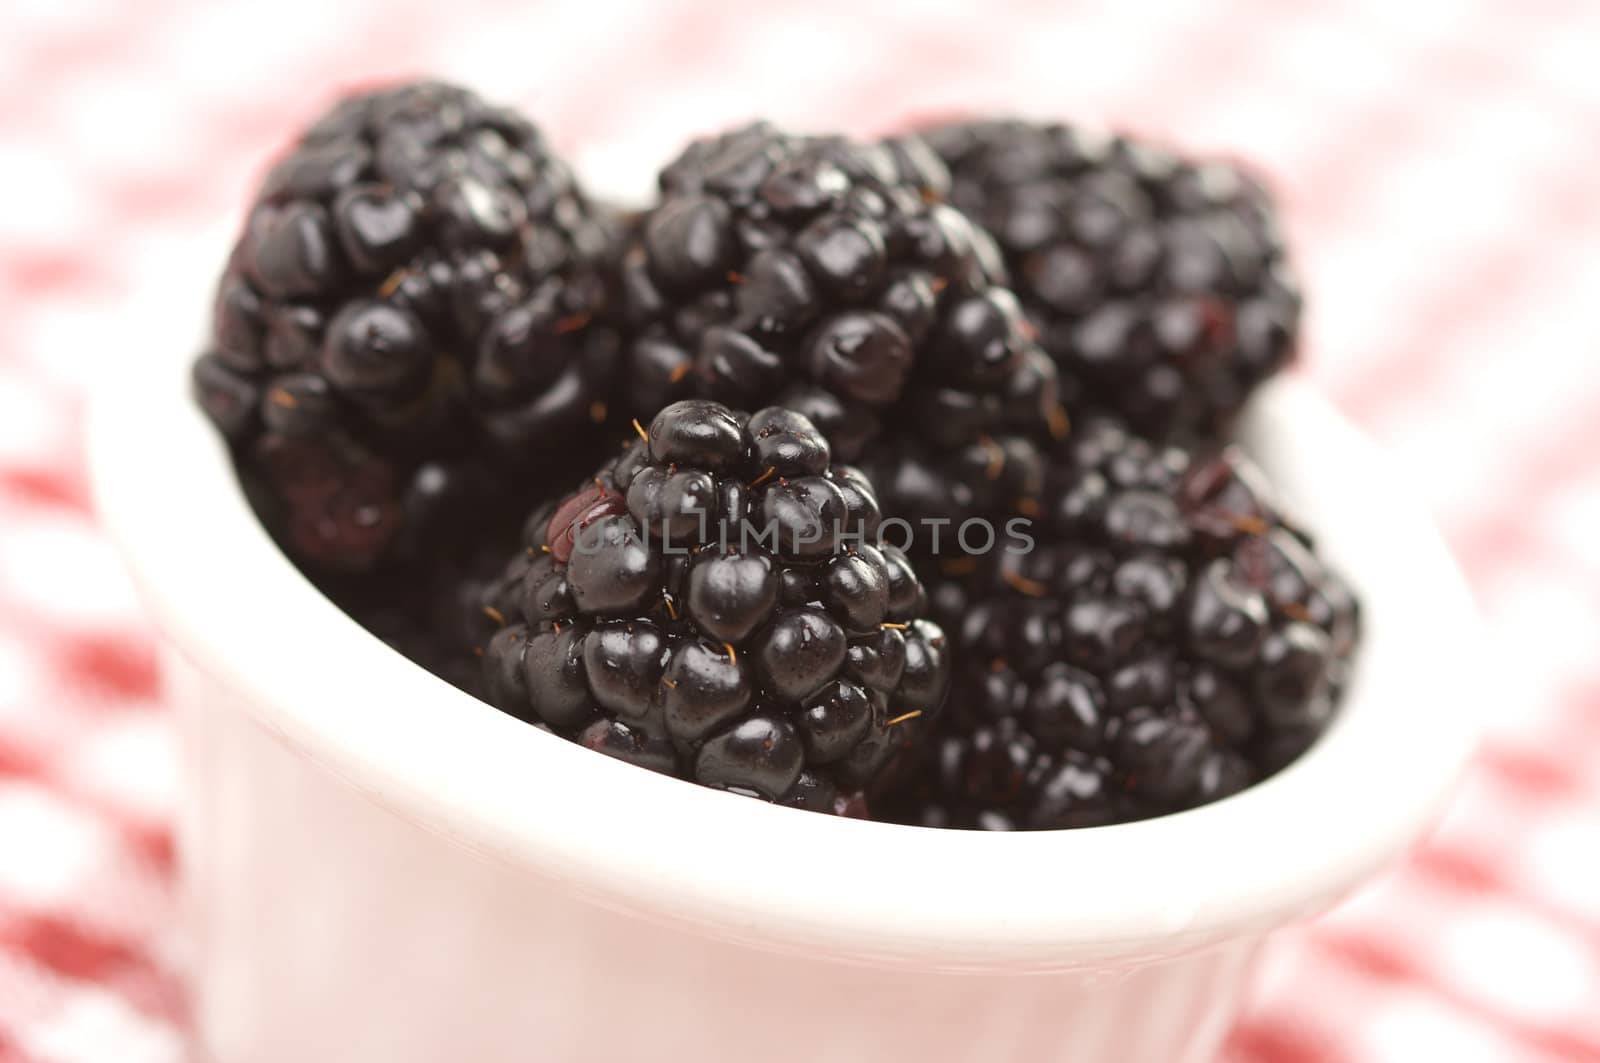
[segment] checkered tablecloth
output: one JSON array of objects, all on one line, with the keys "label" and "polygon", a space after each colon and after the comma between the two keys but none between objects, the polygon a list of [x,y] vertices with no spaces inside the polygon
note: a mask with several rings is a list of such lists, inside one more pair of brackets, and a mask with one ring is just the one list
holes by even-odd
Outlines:
[{"label": "checkered tablecloth", "polygon": [[753,115],[869,133],[908,113],[1017,107],[1113,123],[1256,160],[1277,178],[1312,301],[1303,371],[1385,445],[1437,514],[1474,583],[1506,678],[1487,710],[1492,737],[1446,825],[1405,864],[1330,916],[1281,938],[1228,1049],[1228,1063],[1382,1063],[1600,1060],[1600,196],[1600,6],[1587,0],[1350,0],[1346,2],[993,2],[966,10],[922,0],[537,4],[468,0],[414,9],[399,3],[238,5],[194,0],[0,0],[0,1063],[174,1063],[181,1058],[184,999],[172,942],[170,814],[175,802],[171,725],[161,706],[150,632],[87,505],[80,440],[84,392],[107,359],[137,358],[155,335],[147,293],[163,290],[163,265],[241,203],[270,151],[343,84],[431,70],[526,106],[582,163],[650,167],[689,135]]}]

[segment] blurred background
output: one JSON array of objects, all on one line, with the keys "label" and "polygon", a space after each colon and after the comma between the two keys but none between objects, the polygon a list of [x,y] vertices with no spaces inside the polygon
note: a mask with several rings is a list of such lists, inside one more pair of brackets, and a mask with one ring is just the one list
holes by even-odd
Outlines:
[{"label": "blurred background", "polygon": [[1277,944],[1246,1018],[1231,1037],[1227,1063],[1600,1061],[1600,193],[1600,6],[1588,0],[1078,3],[1006,0],[980,5],[820,0],[537,3],[467,0],[425,8],[396,3],[203,3],[198,0],[0,0],[0,1063],[177,1063],[184,1009],[171,937],[173,750],[159,699],[151,633],[90,513],[79,442],[85,394],[108,359],[138,359],[153,337],[172,337],[171,307],[190,307],[197,337],[210,292],[170,290],[237,215],[272,152],[343,87],[376,79],[436,72],[528,109],[600,189],[637,196],[687,137],[760,114],[805,127],[873,134],[911,115],[996,110],[1114,125],[1254,162],[1276,183],[1310,303],[1300,370],[1384,445],[1438,517],[1478,595],[1504,682],[1483,685],[1491,738],[1445,827],[1404,866],[1333,914]]}]

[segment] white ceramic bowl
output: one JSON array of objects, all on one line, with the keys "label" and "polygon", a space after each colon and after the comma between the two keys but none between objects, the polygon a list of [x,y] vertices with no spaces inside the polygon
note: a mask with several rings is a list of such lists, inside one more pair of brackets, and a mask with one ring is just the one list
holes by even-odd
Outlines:
[{"label": "white ceramic bowl", "polygon": [[1150,822],[1070,832],[995,834],[936,831],[823,817],[711,791],[612,761],[533,729],[455,690],[390,651],[327,602],[274,547],[245,503],[223,446],[188,398],[189,331],[154,336],[108,380],[93,409],[92,462],[101,511],[167,641],[169,695],[180,718],[188,785],[180,839],[194,950],[195,1013],[202,1054],[216,1063],[391,1063],[688,1060],[698,1063],[1054,1060],[1168,1063],[1209,1058],[1225,1031],[1258,947],[1270,931],[1325,909],[1411,844],[1434,817],[1470,750],[1474,614],[1458,574],[1419,506],[1378,455],[1302,384],[1276,383],[1257,402],[1247,439],[1366,600],[1367,638],[1357,681],[1333,729],[1298,763],[1260,786],[1212,806]]}]

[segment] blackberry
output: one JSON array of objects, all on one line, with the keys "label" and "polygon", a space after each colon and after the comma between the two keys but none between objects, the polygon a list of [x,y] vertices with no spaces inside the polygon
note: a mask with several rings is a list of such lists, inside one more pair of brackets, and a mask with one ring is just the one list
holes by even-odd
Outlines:
[{"label": "blackberry", "polygon": [[492,702],[512,714],[624,761],[711,786],[810,809],[857,814],[941,709],[947,679],[944,635],[925,615],[925,593],[903,554],[874,545],[880,514],[871,486],[856,470],[833,462],[828,442],[806,417],[775,406],[744,416],[710,400],[690,399],[666,406],[636,442],[577,491],[538,510],[528,522],[524,548],[483,596],[485,681]]},{"label": "blackberry", "polygon": [[955,571],[934,581],[931,612],[951,633],[955,673],[949,703],[916,776],[890,812],[904,821],[972,828],[1065,828],[1141,819],[1214,801],[1271,774],[1311,744],[1333,715],[1359,642],[1359,609],[1348,586],[1317,558],[1310,539],[1285,518],[1255,468],[1233,449],[1197,452],[1145,442],[1107,421],[1082,426],[1055,457],[1045,510],[1028,535],[982,558],[974,572]]},{"label": "blackberry", "polygon": [[452,520],[463,524],[459,495],[484,478],[484,455],[523,456],[548,446],[579,444],[605,414],[621,344],[605,319],[608,270],[617,239],[610,217],[584,200],[570,173],[527,119],[452,85],[420,81],[348,96],[312,125],[265,178],[220,282],[208,345],[193,371],[200,404],[235,447],[243,471],[256,482],[268,521],[297,560],[332,569],[362,569],[387,559],[417,533],[415,517],[443,493],[454,498]]},{"label": "blackberry", "polygon": [[843,461],[858,461],[889,421],[898,432],[909,426],[942,449],[967,443],[975,434],[1040,431],[1057,411],[1055,368],[1032,340],[1016,300],[1003,286],[1007,275],[989,237],[936,196],[947,180],[942,164],[912,138],[887,148],[833,137],[799,137],[761,122],[692,144],[660,173],[661,200],[639,219],[622,260],[620,282],[633,335],[628,351],[627,404],[645,415],[678,398],[702,397],[747,408],[773,401],[810,416]]},{"label": "blackberry", "polygon": [[949,200],[994,235],[1010,268],[1014,287],[1061,372],[1063,390],[1075,410],[1114,414],[1148,437],[1221,439],[1253,389],[1293,359],[1301,306],[1269,195],[1251,174],[1225,162],[1184,159],[1152,143],[1121,136],[1100,137],[1067,125],[985,119],[933,127],[918,133],[947,163],[951,176]]}]

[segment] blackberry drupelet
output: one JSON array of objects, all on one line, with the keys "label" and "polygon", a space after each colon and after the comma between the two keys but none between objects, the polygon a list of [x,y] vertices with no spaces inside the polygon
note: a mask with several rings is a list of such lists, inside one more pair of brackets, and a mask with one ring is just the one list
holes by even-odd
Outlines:
[{"label": "blackberry drupelet", "polygon": [[888,419],[944,448],[965,445],[978,435],[1041,432],[1058,412],[1054,367],[1030,336],[990,238],[937,197],[947,178],[941,163],[912,138],[888,147],[835,138],[795,136],[760,122],[692,145],[660,173],[660,202],[639,219],[621,265],[621,285],[633,334],[628,353],[627,403],[644,417],[679,397],[702,397],[747,408],[773,402],[809,415],[842,460],[859,461]]},{"label": "blackberry drupelet", "polygon": [[1071,126],[985,119],[918,130],[951,169],[950,202],[995,236],[1010,268],[1013,286],[1061,371],[1063,393],[1074,412],[1110,413],[1148,437],[1178,439],[1221,439],[1251,392],[1294,357],[1302,299],[1289,271],[1270,196],[1251,175],[1225,162],[1187,160],[1153,144],[1127,137],[1097,137]]},{"label": "blackberry drupelet", "polygon": [[361,570],[386,559],[426,531],[417,525],[440,505],[456,509],[499,460],[553,445],[571,447],[605,417],[621,343],[606,321],[607,273],[618,242],[611,218],[585,201],[570,173],[527,119],[449,84],[418,82],[351,95],[313,124],[265,179],[219,286],[208,347],[193,370],[200,403],[231,442],[273,528],[296,559],[320,568]]},{"label": "blackberry drupelet", "polygon": [[636,442],[576,492],[537,511],[527,524],[526,547],[482,597],[492,631],[483,652],[489,699],[505,711],[622,760],[711,786],[810,809],[856,815],[941,709],[948,676],[943,633],[926,618],[923,589],[902,554],[874,545],[880,514],[871,486],[856,470],[833,462],[827,441],[805,416],[774,406],[745,417],[709,400],[691,398],[665,407]]},{"label": "blackberry drupelet", "polygon": [[1335,712],[1359,639],[1359,609],[1349,587],[1317,558],[1309,538],[1285,519],[1257,471],[1237,451],[1195,452],[1150,444],[1103,420],[1081,426],[1057,456],[1032,549],[989,554],[974,573],[956,571],[931,585],[932,613],[951,632],[954,673],[951,697],[913,782],[889,812],[905,821],[970,828],[1065,828],[1148,818],[1218,800],[1276,771],[1311,744]]}]

